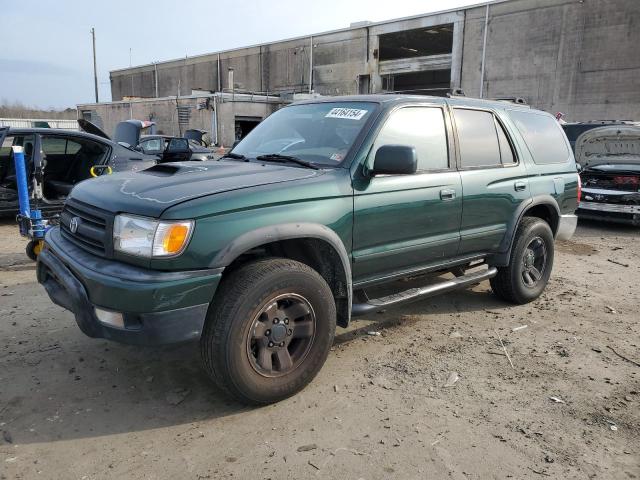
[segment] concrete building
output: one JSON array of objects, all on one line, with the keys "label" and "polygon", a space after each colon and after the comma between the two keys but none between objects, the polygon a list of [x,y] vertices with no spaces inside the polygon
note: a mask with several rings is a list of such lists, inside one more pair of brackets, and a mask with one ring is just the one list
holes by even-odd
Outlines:
[{"label": "concrete building", "polygon": [[[522,97],[532,106],[554,113],[562,110],[570,120],[640,119],[640,53],[640,0],[501,0],[457,10],[374,23],[361,22],[341,30],[114,71],[110,73],[113,104],[79,105],[79,114],[124,119],[140,110],[145,119],[154,112],[161,128],[175,128],[176,98],[194,108],[211,94],[253,95],[265,102],[254,108],[247,105],[230,108],[226,118],[213,121],[205,114],[188,126],[210,130],[217,125],[219,141],[227,146],[242,119],[261,118],[297,94],[335,95],[386,92],[407,92],[442,95],[454,88],[462,88],[468,96],[491,98],[502,97]],[[160,116],[160,103],[167,110]],[[140,108],[148,103],[153,108]]]}]

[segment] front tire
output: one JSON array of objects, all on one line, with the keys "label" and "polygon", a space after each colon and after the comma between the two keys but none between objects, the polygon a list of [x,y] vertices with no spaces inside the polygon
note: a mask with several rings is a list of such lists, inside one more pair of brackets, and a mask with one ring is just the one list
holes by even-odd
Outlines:
[{"label": "front tire", "polygon": [[43,246],[43,240],[32,240],[27,243],[25,248],[25,252],[29,259],[33,261],[37,261],[38,256],[42,250]]},{"label": "front tire", "polygon": [[242,403],[260,405],[277,402],[300,391],[314,378],[326,360],[335,335],[336,311],[333,295],[325,280],[314,270],[302,263],[287,259],[268,259],[247,263],[223,280],[210,307],[200,343],[202,356],[206,370],[218,386]]},{"label": "front tire", "polygon": [[550,227],[544,220],[534,217],[524,217],[521,222],[516,232],[508,266],[498,268],[498,274],[490,280],[491,287],[496,295],[510,302],[517,304],[525,304],[537,299],[545,289],[552,271],[554,256],[554,238]]}]

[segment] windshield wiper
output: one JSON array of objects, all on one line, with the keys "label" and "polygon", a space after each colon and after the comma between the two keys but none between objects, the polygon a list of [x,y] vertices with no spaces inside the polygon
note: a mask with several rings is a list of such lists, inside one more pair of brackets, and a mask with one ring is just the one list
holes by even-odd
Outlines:
[{"label": "windshield wiper", "polygon": [[229,152],[219,158],[223,159],[225,158],[229,158],[234,159],[245,161],[249,161],[247,157],[244,155],[231,152]]},{"label": "windshield wiper", "polygon": [[279,154],[275,153],[271,154],[260,155],[255,158],[258,160],[263,160],[277,162],[281,162],[285,163],[288,162],[297,164],[311,169],[318,170],[319,167],[310,162],[306,161],[294,156]]}]

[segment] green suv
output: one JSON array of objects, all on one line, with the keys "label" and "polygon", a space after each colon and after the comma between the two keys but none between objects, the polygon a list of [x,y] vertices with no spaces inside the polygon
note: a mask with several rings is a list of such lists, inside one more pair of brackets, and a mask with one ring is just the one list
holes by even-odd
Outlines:
[{"label": "green suv", "polygon": [[[534,300],[542,293],[551,275],[555,238],[569,238],[575,229],[580,185],[573,154],[561,128],[552,115],[517,104],[463,98],[376,95],[317,99],[290,105],[269,116],[220,161],[159,164],[143,171],[104,176],[78,184],[67,199],[58,227],[50,230],[38,262],[37,277],[55,303],[73,312],[80,328],[86,335],[133,344],[159,344],[198,340],[205,368],[217,385],[242,402],[267,405],[300,391],[320,370],[332,345],[336,326],[347,327],[351,317],[490,280],[494,293],[507,301],[520,304]],[[412,289],[400,280],[411,278]]]}]

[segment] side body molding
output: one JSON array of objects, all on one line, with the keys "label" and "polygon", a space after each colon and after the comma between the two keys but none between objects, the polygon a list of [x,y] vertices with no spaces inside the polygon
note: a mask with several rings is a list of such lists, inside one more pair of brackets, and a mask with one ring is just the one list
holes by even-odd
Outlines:
[{"label": "side body molding", "polygon": [[[507,266],[509,262],[510,257],[516,230],[522,219],[528,210],[540,205],[551,208],[555,213],[556,219],[560,218],[560,210],[556,200],[550,195],[537,195],[532,198],[522,202],[518,208],[509,225],[507,231],[499,248],[499,252],[490,256],[489,263],[495,266]],[[552,229],[554,228],[552,224]]]}]

